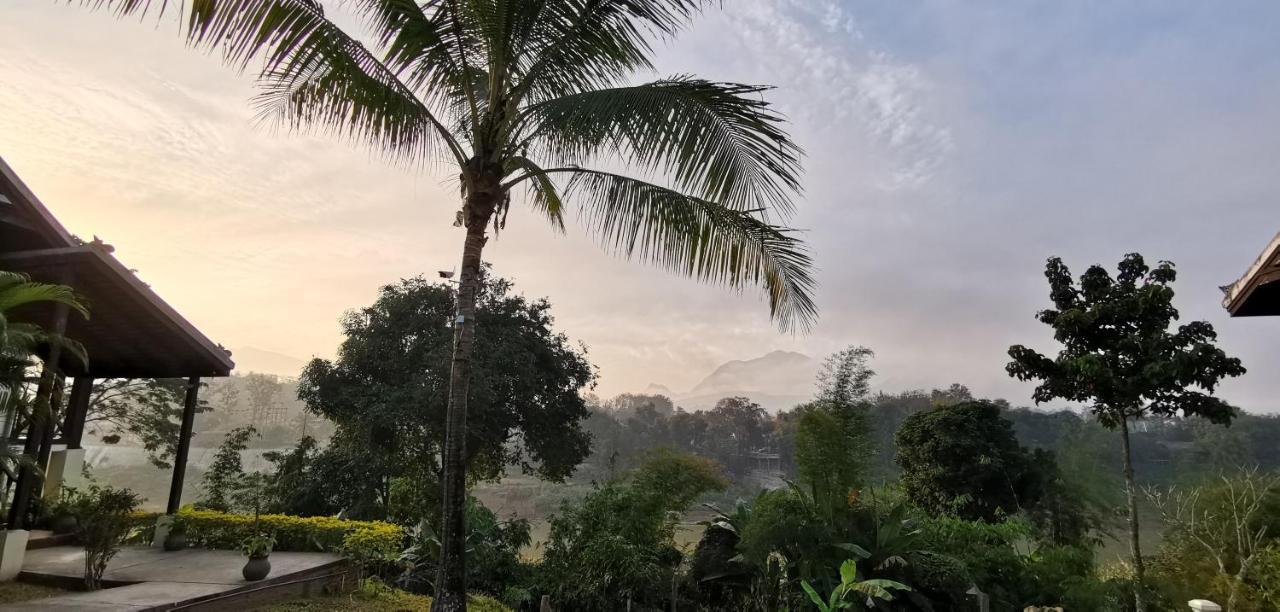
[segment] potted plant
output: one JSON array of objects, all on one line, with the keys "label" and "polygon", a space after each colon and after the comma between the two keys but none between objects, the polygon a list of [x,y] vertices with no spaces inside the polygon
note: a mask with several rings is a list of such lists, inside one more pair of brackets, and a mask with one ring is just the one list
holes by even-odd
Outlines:
[{"label": "potted plant", "polygon": [[175,515],[171,520],[168,532],[163,542],[163,550],[172,552],[185,549],[188,545],[188,525],[184,519]]},{"label": "potted plant", "polygon": [[245,539],[242,544],[242,548],[248,559],[242,571],[243,577],[248,581],[255,581],[264,579],[270,572],[271,566],[268,558],[275,544],[274,538],[260,533],[256,534]]}]

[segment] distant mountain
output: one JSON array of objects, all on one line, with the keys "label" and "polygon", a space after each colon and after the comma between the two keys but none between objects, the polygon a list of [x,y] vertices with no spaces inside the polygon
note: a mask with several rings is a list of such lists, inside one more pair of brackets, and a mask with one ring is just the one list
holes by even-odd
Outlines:
[{"label": "distant mountain", "polygon": [[241,347],[232,351],[232,358],[236,365],[235,372],[241,374],[252,372],[277,375],[282,377],[297,378],[306,364],[306,361],[290,356],[279,353],[253,347]]},{"label": "distant mountain", "polygon": [[723,364],[689,391],[690,395],[733,391],[790,392],[807,391],[812,384],[817,365],[812,359],[802,353],[783,351],[775,351],[754,359],[729,361]]},{"label": "distant mountain", "polygon": [[671,389],[664,385],[654,383],[650,383],[641,393],[645,395],[661,395],[671,397],[675,395]]},{"label": "distant mountain", "polygon": [[734,396],[745,396],[758,403],[771,413],[789,409],[812,398],[815,377],[820,364],[801,352],[775,351],[753,359],[729,361],[719,366],[689,391],[672,393],[667,387],[651,383],[644,393],[668,395],[676,404],[689,411],[711,409],[719,399]]}]

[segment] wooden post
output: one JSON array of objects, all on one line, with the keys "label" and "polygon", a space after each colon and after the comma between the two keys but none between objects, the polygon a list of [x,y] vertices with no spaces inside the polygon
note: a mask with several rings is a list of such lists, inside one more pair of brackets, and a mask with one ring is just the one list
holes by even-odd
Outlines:
[{"label": "wooden post", "polygon": [[82,440],[85,423],[92,393],[94,378],[85,376],[79,376],[74,379],[70,396],[68,409],[63,428],[64,438],[68,449],[82,449]]},{"label": "wooden post", "polygon": [[180,506],[191,439],[193,432],[194,417],[198,401],[198,393],[201,379],[197,376],[193,376],[188,379],[180,435],[174,461],[174,469],[166,512],[171,515],[176,513]]},{"label": "wooden post", "polygon": [[21,466],[8,518],[8,529],[15,530],[25,528],[25,518],[35,486],[39,481],[33,464],[45,435],[45,430],[52,427],[52,407],[51,403],[62,349],[60,339],[65,333],[69,307],[64,303],[55,303],[52,325],[53,341],[43,365],[23,450],[23,456],[31,460]]},{"label": "wooden post", "polygon": [[57,409],[62,405],[65,392],[65,377],[59,373],[55,378],[54,387],[50,397],[46,423],[41,437],[37,455],[37,462],[40,472],[36,473],[35,482],[32,483],[33,489],[41,489],[46,481],[55,433],[55,425],[58,416]]}]

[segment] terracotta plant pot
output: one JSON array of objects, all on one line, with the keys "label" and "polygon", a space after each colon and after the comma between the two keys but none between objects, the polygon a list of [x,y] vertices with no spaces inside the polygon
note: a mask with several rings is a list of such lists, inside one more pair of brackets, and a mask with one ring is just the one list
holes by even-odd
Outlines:
[{"label": "terracotta plant pot", "polygon": [[54,517],[50,522],[50,529],[56,534],[65,534],[74,532],[78,524],[76,517],[68,514],[62,514]]},{"label": "terracotta plant pot", "polygon": [[185,533],[169,533],[163,542],[163,550],[172,552],[185,549],[188,545],[188,540]]},{"label": "terracotta plant pot", "polygon": [[242,571],[243,576],[246,581],[256,581],[264,579],[270,573],[271,567],[268,557],[263,557],[259,558],[249,558]]}]

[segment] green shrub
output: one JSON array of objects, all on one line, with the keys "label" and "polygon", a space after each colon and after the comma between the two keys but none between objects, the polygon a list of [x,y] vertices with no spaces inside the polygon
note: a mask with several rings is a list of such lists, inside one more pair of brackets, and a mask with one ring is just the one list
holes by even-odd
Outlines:
[{"label": "green shrub", "polygon": [[76,535],[85,548],[85,567],[84,580],[86,589],[93,590],[100,588],[101,578],[108,564],[135,526],[134,512],[143,500],[129,489],[119,489],[93,484],[84,492],[68,490],[66,508],[77,520]]},{"label": "green shrub", "polygon": [[[490,510],[473,497],[469,497],[465,509],[467,553],[467,583],[469,591],[498,596],[508,605],[519,606],[531,599],[528,568],[521,563],[519,554],[521,549],[530,543],[530,526],[527,520],[521,519],[502,521]],[[408,546],[398,557],[404,570],[398,581],[402,587],[414,592],[430,592],[434,581],[439,553],[439,541],[431,525],[423,522],[409,532]]]},{"label": "green shrub", "polygon": [[273,550],[282,551],[313,552],[318,551],[342,553],[358,560],[393,557],[402,547],[405,536],[404,530],[395,524],[373,521],[356,521],[327,517],[301,517],[273,514],[260,515],[255,526],[255,516],[185,508],[178,513],[178,519],[186,523],[188,539],[195,546],[219,549],[238,549],[244,540],[260,531],[273,536],[277,542]]},{"label": "green shrub", "polygon": [[668,607],[675,572],[682,559],[680,551],[675,548],[674,537],[678,515],[706,491],[723,488],[726,483],[714,464],[704,459],[668,452],[660,452],[630,475],[630,482],[611,482],[597,488],[580,501],[565,503],[559,514],[551,518],[551,529],[541,568],[544,589],[562,609],[589,611],[622,609],[629,599],[643,608]]},{"label": "green shrub", "polygon": [[966,592],[974,583],[967,568],[963,562],[952,556],[930,551],[915,551],[906,555],[908,583],[921,595],[929,600],[936,609],[948,610],[952,609],[961,610],[971,607],[971,601]]}]

